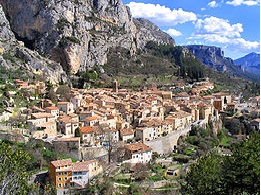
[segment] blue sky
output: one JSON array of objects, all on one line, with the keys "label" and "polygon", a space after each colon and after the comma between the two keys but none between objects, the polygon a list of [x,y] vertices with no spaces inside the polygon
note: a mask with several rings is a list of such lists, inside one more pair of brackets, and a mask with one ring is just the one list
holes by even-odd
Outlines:
[{"label": "blue sky", "polygon": [[241,57],[251,52],[260,52],[260,0],[219,0],[215,1],[207,0],[130,0],[122,0],[128,7],[129,5],[133,17],[139,18],[140,17],[148,19],[153,22],[162,30],[166,32],[174,38],[176,42],[176,45],[204,45],[221,47],[225,54],[225,56],[234,59]]}]

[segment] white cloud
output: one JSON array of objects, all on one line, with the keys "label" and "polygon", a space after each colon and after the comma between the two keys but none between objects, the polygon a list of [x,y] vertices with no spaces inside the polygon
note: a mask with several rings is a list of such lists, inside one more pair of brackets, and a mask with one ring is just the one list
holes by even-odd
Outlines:
[{"label": "white cloud", "polygon": [[176,9],[171,10],[171,9],[165,6],[162,6],[158,4],[148,4],[142,3],[130,2],[130,3],[126,5],[129,6],[133,17],[138,18],[145,18],[150,20],[158,25],[172,25],[181,24],[190,21],[195,21],[197,18],[196,14],[192,12],[187,12],[180,8],[176,10]]},{"label": "white cloud", "polygon": [[222,44],[223,47],[225,47],[233,49],[238,49],[246,51],[248,50],[257,49],[260,45],[258,41],[249,41],[242,38],[240,33],[243,32],[243,27],[241,23],[231,24],[230,24],[228,20],[220,19],[222,18],[217,18],[212,16],[212,17],[207,18],[203,19],[198,19],[195,23],[195,31],[193,35],[188,39],[193,40],[203,40],[209,43],[217,43]]},{"label": "white cloud", "polygon": [[234,0],[230,1],[227,1],[226,4],[229,4],[235,6],[245,5],[250,6],[258,5],[260,4],[260,0]]},{"label": "white cloud", "polygon": [[169,29],[165,31],[167,33],[171,36],[175,37],[180,36],[183,34],[181,32],[174,29]]},{"label": "white cloud", "polygon": [[218,18],[211,16],[211,17],[204,19],[198,19],[196,23],[195,24],[196,34],[214,34],[222,36],[233,37],[240,37],[240,33],[243,32],[243,28],[241,23],[230,25],[228,20],[223,20],[225,19]]},{"label": "white cloud", "polygon": [[207,9],[205,8],[201,8],[201,11],[205,11]]},{"label": "white cloud", "polygon": [[218,7],[218,3],[216,1],[212,1],[208,3],[208,6],[213,7],[211,8]]}]

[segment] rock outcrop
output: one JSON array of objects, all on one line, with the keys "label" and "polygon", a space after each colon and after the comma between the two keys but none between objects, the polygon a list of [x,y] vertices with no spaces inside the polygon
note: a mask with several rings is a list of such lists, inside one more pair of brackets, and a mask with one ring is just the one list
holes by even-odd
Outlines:
[{"label": "rock outcrop", "polygon": [[24,47],[24,43],[20,41],[17,41],[14,34],[11,30],[8,20],[6,18],[1,5],[0,6],[0,66],[12,72],[18,69],[23,70],[28,73],[32,75],[37,75],[42,78],[55,84],[58,83],[62,78],[64,82],[67,80],[66,75],[61,66],[56,62],[45,58],[41,56],[36,52]]},{"label": "rock outcrop", "polygon": [[221,49],[221,48],[213,46],[194,45],[190,45],[188,46],[184,46],[189,49],[193,54],[197,58],[205,65],[219,71],[225,72],[231,75],[236,76],[250,80],[255,82],[259,82],[259,78],[255,75],[250,73],[245,72],[238,67],[238,66],[234,64],[232,59],[227,57],[224,57],[224,53]]},{"label": "rock outcrop", "polygon": [[110,48],[115,47],[121,47],[129,50],[131,54],[135,54],[136,50],[144,47],[149,40],[152,40],[163,44],[167,43],[175,45],[174,40],[167,34],[159,30],[157,26],[146,20],[142,19],[133,19],[128,8],[123,3],[121,0],[51,0],[0,0],[0,3],[10,23],[11,28],[18,40],[23,41],[26,47],[37,51],[42,55],[48,56],[51,59],[61,64],[65,71],[74,74],[80,71],[85,71],[96,65],[100,66],[106,64],[107,60],[107,54]]}]

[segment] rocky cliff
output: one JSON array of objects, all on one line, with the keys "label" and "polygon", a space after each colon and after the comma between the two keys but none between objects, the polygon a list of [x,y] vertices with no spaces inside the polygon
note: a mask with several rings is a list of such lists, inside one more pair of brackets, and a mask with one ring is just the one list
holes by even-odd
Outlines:
[{"label": "rocky cliff", "polygon": [[[8,21],[6,18],[1,5],[0,6],[0,67],[4,67],[10,75],[11,73],[21,69],[23,72],[28,74],[32,77],[37,75],[46,81],[49,81],[53,83],[58,83],[62,79],[66,82],[66,75],[62,68],[59,64],[54,61],[46,59],[41,56],[36,52],[24,47],[24,43],[20,41],[17,41],[15,36],[11,29]],[[1,78],[2,77],[7,75],[2,75],[5,73],[1,73]]]},{"label": "rocky cliff", "polygon": [[135,54],[138,49],[142,49],[146,44],[150,40],[165,44],[166,43],[175,45],[174,41],[170,36],[159,30],[157,26],[143,19],[133,19],[128,8],[123,3],[121,0],[26,0],[0,0],[3,9],[17,40],[24,42],[25,47],[36,51],[62,65],[63,69],[68,73],[76,74],[79,71],[85,71],[96,65],[100,66],[107,63],[107,55],[110,48],[121,47],[129,50],[131,54]]},{"label": "rocky cliff", "polygon": [[222,48],[212,46],[194,45],[188,45],[190,46],[186,46],[195,56],[197,58],[205,65],[219,71],[225,72],[231,75],[232,75],[244,78],[255,82],[259,82],[259,78],[255,75],[250,73],[244,72],[241,68],[234,64],[232,59],[227,57],[224,57],[224,52],[220,49]]}]

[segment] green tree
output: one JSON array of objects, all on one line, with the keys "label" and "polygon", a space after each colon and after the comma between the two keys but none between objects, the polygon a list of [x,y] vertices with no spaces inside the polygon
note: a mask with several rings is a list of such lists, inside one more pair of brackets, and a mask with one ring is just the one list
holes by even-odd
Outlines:
[{"label": "green tree", "polygon": [[232,156],[221,156],[214,153],[209,153],[203,157],[199,158],[196,163],[192,164],[182,184],[181,193],[184,194],[259,194],[260,192],[260,137],[258,133],[253,133],[248,140],[246,139],[239,143],[235,143],[232,147]]},{"label": "green tree", "polygon": [[189,170],[185,178],[185,182],[182,184],[181,193],[184,194],[217,194],[221,194],[222,189],[221,186],[221,178],[222,158],[218,155],[214,153],[209,153],[203,157],[199,158],[197,162],[196,163],[191,165]]},{"label": "green tree", "polygon": [[226,185],[226,190],[227,194],[240,194],[244,193],[253,194],[260,194],[260,137],[258,133],[253,133],[248,140],[247,138],[241,142],[237,143],[232,146],[232,151],[233,155],[231,156],[225,157],[224,164],[225,164],[224,169],[224,182]]},{"label": "green tree", "polygon": [[30,160],[30,158],[28,154],[17,148],[12,148],[12,146],[1,141],[0,146],[0,195],[7,194],[17,194],[21,195],[26,194],[32,190],[32,186],[28,184],[28,180],[30,176],[30,174],[27,170],[27,166]]}]

